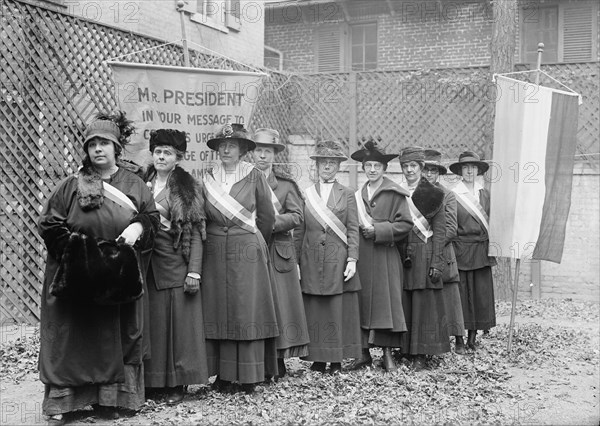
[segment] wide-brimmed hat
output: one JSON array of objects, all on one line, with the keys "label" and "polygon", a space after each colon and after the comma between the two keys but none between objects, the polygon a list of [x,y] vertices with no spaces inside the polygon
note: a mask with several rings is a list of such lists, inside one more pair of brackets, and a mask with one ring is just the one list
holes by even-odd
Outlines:
[{"label": "wide-brimmed hat", "polygon": [[466,151],[460,154],[458,162],[456,162],[450,165],[449,168],[454,174],[458,175],[462,175],[462,166],[468,164],[475,164],[478,168],[478,175],[483,175],[489,168],[489,164],[484,161],[482,161],[478,155],[472,151]]},{"label": "wide-brimmed hat", "polygon": [[326,158],[330,158],[337,159],[341,161],[345,161],[349,158],[345,154],[342,145],[336,141],[329,140],[327,141],[322,141],[317,143],[314,154],[310,156],[311,159]]},{"label": "wide-brimmed hat", "polygon": [[120,133],[119,127],[114,122],[107,120],[96,120],[88,125],[85,129],[84,134],[84,149],[87,149],[87,143],[92,139],[96,137],[103,138],[111,141],[116,144],[121,145],[119,141]]},{"label": "wide-brimmed hat", "polygon": [[424,149],[425,159],[425,165],[430,167],[435,166],[438,170],[440,175],[446,175],[447,171],[446,167],[441,163],[442,155],[439,151],[432,149]]},{"label": "wide-brimmed hat", "polygon": [[159,129],[155,130],[152,130],[150,134],[149,146],[149,150],[153,153],[155,146],[171,146],[179,151],[185,152],[187,148],[186,134],[185,132],[173,129]]},{"label": "wide-brimmed hat", "polygon": [[423,163],[425,159],[424,151],[422,147],[408,147],[403,149],[400,153],[399,158],[400,163],[404,163],[412,161]]},{"label": "wide-brimmed hat", "polygon": [[256,146],[254,142],[250,137],[249,132],[245,129],[243,125],[238,123],[230,123],[232,124],[227,124],[217,133],[215,137],[207,142],[208,147],[213,150],[217,151],[220,143],[224,141],[238,140],[246,143],[247,145],[248,151],[254,150]]},{"label": "wide-brimmed hat", "polygon": [[275,154],[285,150],[286,146],[280,143],[280,136],[278,131],[273,129],[267,128],[260,128],[255,131],[254,136],[254,142],[258,145],[266,146],[271,147],[275,150]]},{"label": "wide-brimmed hat", "polygon": [[363,148],[351,154],[351,158],[355,160],[360,162],[371,161],[376,161],[385,164],[387,164],[389,161],[398,156],[397,154],[386,154],[384,148],[379,147],[375,141],[369,141],[364,144]]}]

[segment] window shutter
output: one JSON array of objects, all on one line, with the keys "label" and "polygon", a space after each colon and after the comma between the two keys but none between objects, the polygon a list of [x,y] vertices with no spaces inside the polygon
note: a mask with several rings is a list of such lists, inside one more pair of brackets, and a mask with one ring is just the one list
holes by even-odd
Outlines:
[{"label": "window shutter", "polygon": [[331,25],[319,26],[316,30],[316,68],[317,72],[339,72],[343,67],[343,51],[344,47],[343,38],[343,27],[338,23],[337,25]]},{"label": "window shutter", "polygon": [[563,62],[571,62],[595,60],[596,55],[597,23],[597,10],[593,3],[589,2],[583,2],[579,3],[564,3],[562,12],[563,18],[562,20],[563,30],[561,35],[563,52],[562,59]]}]

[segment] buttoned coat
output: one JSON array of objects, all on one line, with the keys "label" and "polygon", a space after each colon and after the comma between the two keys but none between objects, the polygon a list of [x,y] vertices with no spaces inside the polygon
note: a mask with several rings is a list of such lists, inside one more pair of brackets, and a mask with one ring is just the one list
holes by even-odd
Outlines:
[{"label": "buttoned coat", "polygon": [[411,232],[413,225],[406,197],[411,194],[389,179],[384,177],[381,185],[369,201],[367,189],[368,182],[361,189],[361,198],[367,214],[372,218],[375,231],[375,239],[366,239],[360,234],[360,259],[358,263],[358,270],[362,288],[360,292],[361,326],[367,329],[390,329],[394,331],[405,331],[406,327],[398,327],[405,324],[402,308],[401,296],[403,287],[403,268],[401,258],[395,244],[405,238]]},{"label": "buttoned coat", "polygon": [[[348,246],[328,227],[324,227],[305,205],[304,212],[304,221],[294,234],[294,239],[301,270],[301,286],[303,293],[314,295],[333,295],[360,290],[360,281],[357,274],[347,282],[344,282],[344,273],[348,257],[359,260],[359,232],[357,206],[353,191],[336,181],[333,185],[326,205],[346,227]],[[316,183],[316,190],[320,195],[320,184]]]},{"label": "buttoned coat", "polygon": [[457,203],[455,195],[452,191],[446,188],[438,182],[435,185],[444,191],[444,205],[446,224],[446,236],[444,244],[444,252],[445,266],[442,272],[443,272],[442,279],[444,283],[459,282],[460,280],[454,249],[452,242],[457,234]]}]

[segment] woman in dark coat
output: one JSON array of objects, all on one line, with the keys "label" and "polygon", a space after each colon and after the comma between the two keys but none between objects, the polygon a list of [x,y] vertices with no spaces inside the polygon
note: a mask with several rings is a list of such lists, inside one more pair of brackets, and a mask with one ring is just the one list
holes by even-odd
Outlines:
[{"label": "woman in dark coat", "polygon": [[257,129],[254,135],[254,140],[257,146],[253,151],[256,167],[264,173],[272,192],[271,196],[275,217],[273,232],[269,245],[270,258],[272,262],[276,287],[276,306],[280,333],[276,340],[278,363],[278,377],[286,376],[285,358],[296,357],[302,357],[308,355],[308,331],[297,267],[297,263],[291,231],[303,222],[303,209],[304,205],[301,193],[294,179],[279,167],[273,165],[276,154],[285,150],[285,146],[279,142],[279,134],[275,129]]},{"label": "woman in dark coat", "polygon": [[[76,174],[59,183],[44,207],[39,222],[39,230],[48,250],[47,264],[41,298],[41,341],[39,362],[40,378],[45,385],[43,413],[50,416],[50,424],[62,424],[66,421],[63,415],[90,405],[113,418],[117,416],[116,407],[138,410],[144,402],[143,358],[144,352],[142,339],[143,317],[142,295],[144,286],[140,258],[140,251],[151,248],[159,218],[152,196],[142,179],[130,172],[117,161],[131,129],[130,123],[121,114],[93,122],[85,130],[83,167]],[[121,128],[130,130],[122,133]]]},{"label": "woman in dark coat", "polygon": [[408,237],[401,245],[401,251],[404,261],[404,285],[403,304],[408,330],[403,336],[402,353],[413,357],[413,367],[417,370],[424,368],[424,355],[438,355],[450,351],[448,327],[443,294],[442,272],[446,263],[443,254],[446,229],[445,212],[443,206],[444,192],[421,177],[425,157],[422,148],[411,147],[403,150],[399,159],[407,184],[406,188],[411,194],[409,204],[414,226]]},{"label": "woman in dark coat", "polygon": [[439,183],[439,176],[447,173],[446,167],[441,164],[441,152],[434,150],[425,150],[425,166],[423,173],[426,179],[444,192],[444,206],[446,222],[446,236],[444,244],[444,253],[445,263],[442,276],[443,286],[443,292],[448,323],[449,327],[448,332],[450,336],[455,336],[455,353],[460,354],[465,354],[464,338],[463,338],[465,330],[459,284],[460,278],[453,246],[452,242],[456,236],[457,232],[457,203],[454,193]]},{"label": "woman in dark coat", "polygon": [[373,363],[368,346],[378,346],[383,348],[383,365],[387,372],[395,371],[397,367],[393,359],[391,349],[401,347],[401,334],[407,330],[402,306],[403,272],[402,260],[395,244],[405,238],[411,230],[413,225],[406,198],[411,195],[407,191],[384,176],[389,161],[398,156],[386,153],[373,142],[367,142],[364,148],[352,154],[351,158],[361,163],[368,180],[356,194],[361,233],[360,242],[360,260],[357,266],[361,284],[360,299],[363,356],[351,364],[350,369],[358,369]]},{"label": "woman in dark coat", "polygon": [[207,143],[210,149],[218,150],[221,164],[203,175],[207,237],[204,254],[204,278],[201,286],[204,310],[209,375],[218,375],[214,385],[218,389],[226,389],[232,381],[240,382],[247,393],[253,392],[256,384],[277,373],[276,349],[275,340],[279,334],[275,308],[275,290],[266,241],[270,240],[275,220],[268,183],[263,173],[249,163],[240,160],[247,151],[255,149],[255,144],[242,124],[227,124],[216,136]]},{"label": "woman in dark coat", "polygon": [[301,285],[309,331],[309,355],[303,359],[313,361],[312,371],[326,372],[326,362],[330,363],[330,374],[340,373],[342,358],[359,358],[361,354],[361,338],[358,293],[360,282],[356,272],[356,263],[358,259],[359,232],[357,206],[353,191],[337,182],[335,178],[341,162],[347,160],[340,145],[333,141],[317,143],[316,152],[311,158],[316,160],[319,180],[316,184],[306,189],[306,201],[304,211],[304,221],[294,234],[294,238],[301,271]]},{"label": "woman in dark coat", "polygon": [[161,225],[156,237],[148,272],[149,324],[146,328],[151,343],[151,358],[145,362],[145,384],[147,388],[168,388],[167,404],[175,404],[184,398],[184,385],[204,383],[208,381],[201,295],[199,291],[202,268],[202,253],[201,228],[205,219],[201,184],[179,166],[187,147],[185,132],[169,129],[160,129],[151,132],[149,146],[154,162],[148,169],[144,180],[152,190],[156,204],[161,216]]},{"label": "woman in dark coat", "polygon": [[465,327],[468,331],[467,346],[471,349],[475,349],[477,330],[487,330],[496,325],[493,279],[491,268],[497,264],[493,257],[488,256],[489,242],[489,223],[490,193],[476,181],[476,177],[485,173],[490,166],[481,160],[478,155],[470,151],[465,151],[459,157],[459,161],[448,166],[452,172],[462,177],[462,181],[453,188],[457,201],[457,235],[454,241],[454,246],[460,277],[460,287]]}]

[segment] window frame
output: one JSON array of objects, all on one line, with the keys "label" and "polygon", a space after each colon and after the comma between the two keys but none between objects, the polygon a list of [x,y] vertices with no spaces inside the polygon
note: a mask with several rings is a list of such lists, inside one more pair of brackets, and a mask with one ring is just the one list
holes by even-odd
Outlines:
[{"label": "window frame", "polygon": [[[355,71],[360,72],[369,71],[373,71],[377,69],[379,64],[378,57],[378,45],[379,47],[378,30],[379,28],[377,20],[368,20],[370,21],[350,22],[347,27],[346,48],[345,66],[347,71]],[[363,56],[363,69],[359,70],[353,70],[353,56],[352,47],[353,49],[352,39],[353,31],[355,27],[364,27],[374,25],[375,27],[375,48],[376,52],[375,63],[375,68],[369,69],[364,69],[365,62],[365,58]],[[365,47],[365,44],[361,45]]]},{"label": "window frame", "polygon": [[[224,33],[229,33],[231,30],[237,32],[241,31],[242,24],[240,16],[241,14],[241,0],[219,0],[196,0],[196,6],[189,19],[194,22],[220,31]],[[209,15],[203,12],[209,3],[213,3],[217,5],[217,13]],[[238,5],[238,11],[237,15],[233,12],[235,9],[234,4]]]}]

